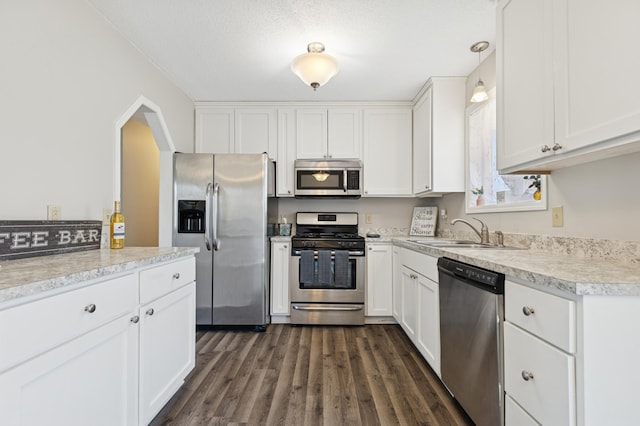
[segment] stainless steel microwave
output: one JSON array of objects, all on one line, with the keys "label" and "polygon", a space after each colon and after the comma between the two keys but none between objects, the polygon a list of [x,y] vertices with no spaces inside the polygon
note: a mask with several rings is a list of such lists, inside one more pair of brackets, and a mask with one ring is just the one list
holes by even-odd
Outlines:
[{"label": "stainless steel microwave", "polygon": [[359,198],[362,194],[363,181],[362,164],[361,160],[351,159],[321,159],[315,160],[312,159],[308,160],[296,160],[294,164],[295,178],[295,183],[294,196],[300,198],[316,198],[320,197],[337,198]]}]

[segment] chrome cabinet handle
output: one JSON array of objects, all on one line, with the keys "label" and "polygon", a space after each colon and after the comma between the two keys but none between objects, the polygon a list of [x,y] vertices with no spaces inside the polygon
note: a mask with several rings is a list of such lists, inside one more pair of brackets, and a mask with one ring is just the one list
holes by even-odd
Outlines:
[{"label": "chrome cabinet handle", "polygon": [[564,147],[558,143],[555,143],[553,147],[552,148],[553,151],[556,152]]},{"label": "chrome cabinet handle", "polygon": [[533,373],[532,373],[528,371],[524,370],[521,372],[522,378],[526,381],[528,381],[533,380],[534,376]]},{"label": "chrome cabinet handle", "polygon": [[546,152],[550,151],[552,149],[547,145],[543,145],[541,148],[541,152],[545,153]]},{"label": "chrome cabinet handle", "polygon": [[535,313],[535,312],[534,308],[526,306],[525,305],[522,309],[523,313],[525,316],[529,316]]},{"label": "chrome cabinet handle", "polygon": [[179,279],[180,277],[180,273],[174,273],[173,275],[173,279]]},{"label": "chrome cabinet handle", "polygon": [[135,315],[137,316],[133,316],[130,320],[130,322],[134,323],[135,324],[139,322],[139,316]]},{"label": "chrome cabinet handle", "polygon": [[149,308],[145,313],[146,315],[151,316],[153,315],[155,311],[154,310],[153,308]]},{"label": "chrome cabinet handle", "polygon": [[90,304],[86,306],[85,306],[84,310],[89,313],[94,313],[96,310],[96,305],[94,304]]}]

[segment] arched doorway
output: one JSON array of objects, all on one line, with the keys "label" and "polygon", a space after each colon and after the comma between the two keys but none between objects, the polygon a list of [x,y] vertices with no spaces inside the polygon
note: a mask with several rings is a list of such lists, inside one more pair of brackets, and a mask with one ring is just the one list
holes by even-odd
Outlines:
[{"label": "arched doorway", "polygon": [[[161,111],[156,105],[145,97],[141,96],[127,110],[116,123],[116,130],[114,200],[122,200],[123,194],[123,149],[125,126],[132,127],[147,126],[156,145],[158,154],[157,169],[157,176],[143,184],[156,186],[157,192],[157,210],[141,212],[137,211],[132,215],[135,221],[143,220],[150,217],[155,219],[151,222],[156,223],[155,218],[157,218],[157,237],[154,236],[158,246],[172,246],[172,212],[173,208],[172,183],[173,179],[172,172],[172,159],[175,149]],[[123,210],[140,210],[142,206],[125,206],[123,201]],[[136,226],[136,222],[130,223],[126,216],[127,224],[127,233],[131,227]],[[128,123],[132,119],[137,123]]]}]

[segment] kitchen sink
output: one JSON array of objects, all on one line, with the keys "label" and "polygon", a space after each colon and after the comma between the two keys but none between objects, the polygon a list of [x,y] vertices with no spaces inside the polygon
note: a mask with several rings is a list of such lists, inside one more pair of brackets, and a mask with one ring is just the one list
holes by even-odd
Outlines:
[{"label": "kitchen sink", "polygon": [[407,240],[410,242],[437,248],[464,248],[485,249],[518,250],[522,250],[525,249],[520,247],[506,246],[500,246],[489,244],[484,244],[467,240]]}]

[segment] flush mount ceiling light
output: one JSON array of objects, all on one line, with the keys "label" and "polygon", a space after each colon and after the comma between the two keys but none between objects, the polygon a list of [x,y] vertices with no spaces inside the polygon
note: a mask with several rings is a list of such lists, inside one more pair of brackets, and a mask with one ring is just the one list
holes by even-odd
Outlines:
[{"label": "flush mount ceiling light", "polygon": [[308,53],[302,54],[293,59],[291,66],[291,70],[306,84],[312,87],[315,91],[319,87],[327,83],[332,77],[336,75],[339,69],[336,59],[324,52],[325,48],[323,44],[319,42],[311,42],[307,46]]},{"label": "flush mount ceiling light", "polygon": [[476,54],[477,51],[479,60],[478,73],[478,81],[474,89],[470,102],[475,103],[483,102],[488,99],[488,95],[485,87],[480,75],[481,67],[481,52],[485,50],[489,47],[489,42],[485,41],[481,41],[474,44],[469,49]]}]

